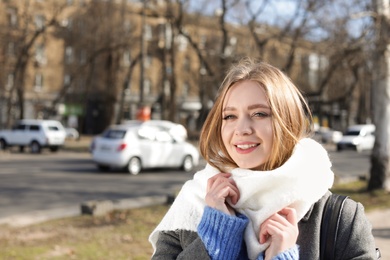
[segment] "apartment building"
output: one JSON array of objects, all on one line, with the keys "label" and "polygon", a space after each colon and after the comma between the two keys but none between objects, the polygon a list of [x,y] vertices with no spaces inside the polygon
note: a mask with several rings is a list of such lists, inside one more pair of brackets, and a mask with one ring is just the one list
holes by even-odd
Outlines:
[{"label": "apartment building", "polygon": [[[229,24],[225,24],[228,34],[225,42],[217,16],[202,16],[198,14],[186,14],[178,26],[178,18],[181,11],[178,6],[159,0],[140,1],[134,0],[1,0],[0,5],[0,67],[0,127],[7,127],[23,113],[23,118],[56,118],[66,125],[77,127],[82,133],[97,134],[110,124],[135,119],[140,108],[146,106],[152,110],[152,118],[163,118],[183,123],[191,130],[195,131],[207,110],[211,105],[227,66],[241,57],[250,56],[263,59],[279,67],[284,67],[286,53],[291,52],[292,38],[270,38],[264,48],[260,50],[247,27]],[[296,55],[288,73],[306,93],[315,92],[317,85],[316,80],[326,65],[326,57],[318,52],[318,48],[309,42],[301,41],[294,50]],[[256,32],[261,37],[266,37],[276,29],[259,25]]]}]

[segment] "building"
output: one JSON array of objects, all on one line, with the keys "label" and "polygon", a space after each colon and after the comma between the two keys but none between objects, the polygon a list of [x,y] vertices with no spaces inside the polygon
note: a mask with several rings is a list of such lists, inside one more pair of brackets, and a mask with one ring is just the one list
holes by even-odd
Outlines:
[{"label": "building", "polygon": [[[29,1],[15,0],[2,0],[0,4],[0,40],[0,62],[2,69],[0,73],[0,128],[8,126],[22,114],[24,118],[55,118],[87,135],[101,133],[108,125],[137,118],[137,114],[143,106],[151,109],[151,117],[167,119],[185,124],[190,131],[197,131],[213,100],[225,71],[230,63],[244,56],[259,57],[281,68],[285,67],[288,74],[305,93],[318,93],[319,80],[327,69],[329,62],[326,48],[303,40],[294,41],[291,36],[275,37],[279,30],[259,24],[254,29],[226,23],[222,31],[218,14],[206,17],[199,14],[182,13],[180,7],[169,2],[158,0],[139,1],[133,0],[33,0]],[[316,97],[330,99],[338,93],[332,88]],[[313,105],[314,110],[322,111],[323,116],[328,117],[324,110],[329,104]],[[290,65],[286,67],[286,59],[293,45],[293,54]],[[260,46],[252,36],[254,34],[266,44]]]}]

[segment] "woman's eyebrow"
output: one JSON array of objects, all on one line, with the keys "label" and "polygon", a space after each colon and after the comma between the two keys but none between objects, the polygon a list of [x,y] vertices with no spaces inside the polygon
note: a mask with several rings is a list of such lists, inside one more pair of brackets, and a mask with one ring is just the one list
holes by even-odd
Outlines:
[{"label": "woman's eyebrow", "polygon": [[255,104],[248,106],[249,111],[250,110],[260,108],[270,109],[270,107],[266,104]]},{"label": "woman's eyebrow", "polygon": [[[267,109],[271,109],[270,108],[267,104],[252,104],[254,105],[249,105],[248,108],[249,110],[261,108]],[[234,107],[228,106],[224,108],[223,107],[223,111],[233,111],[238,110]]]},{"label": "woman's eyebrow", "polygon": [[223,111],[233,111],[238,110],[234,107],[227,107],[223,108]]}]

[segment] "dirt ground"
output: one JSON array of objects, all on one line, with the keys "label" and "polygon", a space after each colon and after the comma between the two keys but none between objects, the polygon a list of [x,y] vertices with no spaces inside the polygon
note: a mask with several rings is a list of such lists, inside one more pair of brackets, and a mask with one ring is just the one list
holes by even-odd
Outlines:
[{"label": "dirt ground", "polygon": [[101,217],[85,216],[57,220],[22,228],[13,228],[5,226],[0,227],[0,259],[102,259],[129,259],[133,260],[150,259],[152,252],[152,248],[148,241],[148,236],[161,219],[167,210],[167,206],[157,206],[159,207],[146,208],[127,211],[121,211],[113,212]]}]

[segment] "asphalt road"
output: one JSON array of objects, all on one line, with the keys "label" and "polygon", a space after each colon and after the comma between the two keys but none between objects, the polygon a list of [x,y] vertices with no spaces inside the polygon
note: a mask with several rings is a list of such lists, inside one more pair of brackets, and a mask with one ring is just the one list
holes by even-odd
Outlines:
[{"label": "asphalt road", "polygon": [[[157,195],[173,195],[186,180],[190,179],[193,175],[174,169],[157,170],[142,172],[135,177],[124,172],[115,172],[103,173],[98,171],[91,160],[90,154],[61,151],[57,153],[45,152],[39,155],[15,152],[0,152],[0,218],[7,217],[37,210],[44,210],[79,205],[84,202],[94,200],[117,200],[135,197]],[[333,163],[333,169],[336,175],[345,178],[367,175],[369,170],[369,152],[359,153],[352,151],[335,152],[332,147],[328,147],[330,156]]]},{"label": "asphalt road", "polygon": [[157,170],[142,172],[135,177],[124,172],[111,172],[105,173],[99,172],[91,160],[89,153],[74,153],[62,151],[58,153],[45,152],[40,155],[0,152],[0,218],[36,210],[42,210],[79,205],[83,202],[94,200],[116,200],[142,196],[161,195],[171,195],[178,190],[185,181],[191,178],[192,174],[173,169]]}]

